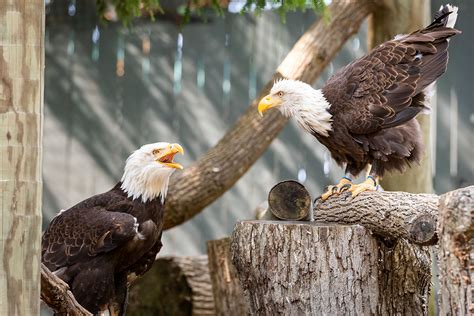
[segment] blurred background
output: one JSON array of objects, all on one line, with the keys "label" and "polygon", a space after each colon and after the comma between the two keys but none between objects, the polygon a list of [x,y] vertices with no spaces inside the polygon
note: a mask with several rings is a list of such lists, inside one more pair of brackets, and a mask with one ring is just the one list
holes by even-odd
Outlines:
[{"label": "blurred background", "polygon": [[[47,0],[45,51],[46,55],[45,84],[43,226],[61,209],[67,208],[92,195],[108,190],[120,180],[125,160],[131,152],[143,144],[160,141],[179,142],[186,149],[186,155],[178,158],[185,166],[204,154],[215,144],[258,94],[292,46],[317,18],[312,11],[288,13],[284,24],[276,12],[267,9],[258,16],[239,13],[244,1],[231,1],[223,16],[213,14],[193,18],[183,28],[179,27],[174,14],[158,15],[155,21],[145,18],[136,20],[130,28],[119,22],[102,23],[96,14],[95,0]],[[186,223],[164,233],[162,255],[192,255],[205,253],[205,241],[229,235],[237,219],[254,218],[256,207],[265,200],[271,187],[281,180],[296,179],[305,184],[314,197],[320,194],[326,185],[336,182],[344,172],[330,160],[329,152],[312,137],[290,122],[263,156],[234,187],[204,211]],[[451,41],[450,60],[447,71],[438,81],[437,92],[432,100],[433,112],[431,116],[432,138],[433,179],[436,194],[474,183],[474,105],[473,65],[474,47],[474,1],[451,1],[460,8],[456,27],[464,32]],[[366,33],[368,28],[365,24],[356,36],[349,40],[314,86],[320,87],[334,71],[367,52]],[[431,12],[435,11],[444,1],[433,0]]]}]

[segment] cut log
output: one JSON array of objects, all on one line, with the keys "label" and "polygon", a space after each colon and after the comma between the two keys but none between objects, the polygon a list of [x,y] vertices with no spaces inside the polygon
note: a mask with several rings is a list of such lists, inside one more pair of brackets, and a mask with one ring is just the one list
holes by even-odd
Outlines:
[{"label": "cut log", "polygon": [[438,227],[440,242],[439,246],[440,252],[439,256],[440,264],[440,315],[473,315],[474,311],[473,298],[474,293],[472,286],[474,279],[474,223],[473,219],[474,213],[474,186],[460,189],[442,195],[440,201],[440,210]]},{"label": "cut log", "polygon": [[230,257],[230,238],[227,237],[222,239],[209,241],[207,243],[207,248],[209,263],[209,268],[212,284],[216,315],[220,316],[229,315],[244,315],[248,314],[248,303],[246,300],[235,269]]},{"label": "cut log", "polygon": [[399,238],[404,238],[414,243],[422,245],[434,245],[437,241],[436,227],[439,199],[438,195],[428,194],[414,194],[403,192],[365,192],[354,198],[348,192],[337,196],[333,196],[324,202],[320,199],[317,199],[314,204],[314,220],[318,222],[345,224],[357,224],[362,225],[378,235],[394,239]]},{"label": "cut log", "polygon": [[427,302],[430,277],[430,256],[428,250],[417,245],[412,245],[401,239],[386,245],[361,226],[321,225],[305,222],[259,221],[243,221],[237,223],[232,236],[231,247],[231,255],[246,295],[248,296],[251,314],[260,315],[421,315],[427,314]]},{"label": "cut log", "polygon": [[286,180],[275,185],[270,191],[268,195],[268,201],[269,209],[273,215],[279,219],[286,220],[299,220],[307,217],[311,209],[311,197],[305,186],[296,181],[292,180]]},{"label": "cut log", "polygon": [[196,257],[165,257],[157,259],[149,272],[131,287],[127,312],[127,316],[134,315],[214,315],[214,304],[208,266],[207,256],[200,256]]}]

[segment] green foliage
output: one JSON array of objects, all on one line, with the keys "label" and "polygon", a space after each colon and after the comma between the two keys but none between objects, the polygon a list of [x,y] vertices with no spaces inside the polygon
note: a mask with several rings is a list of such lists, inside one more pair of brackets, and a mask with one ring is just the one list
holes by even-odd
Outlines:
[{"label": "green foliage", "polygon": [[[160,0],[96,0],[97,4],[98,14],[103,18],[109,6],[114,6],[117,18],[128,26],[134,18],[139,17],[146,13],[153,19],[157,13],[161,14],[165,13],[160,4]],[[285,16],[287,12],[296,11],[304,11],[310,7],[317,13],[322,15],[326,21],[329,16],[327,8],[323,0],[273,0],[269,1],[261,0],[247,0],[240,13],[250,13],[258,16],[265,8],[268,3],[278,11],[283,22],[285,21]],[[181,15],[184,24],[189,21],[191,14],[202,15],[203,7],[199,5],[203,1],[195,0],[182,1],[184,4],[178,7],[176,14]],[[209,5],[217,16],[224,16],[224,10],[219,0],[212,0]]]},{"label": "green foliage", "polygon": [[321,14],[326,21],[329,17],[329,13],[325,4],[324,0],[310,0],[312,1],[304,0],[274,0],[270,1],[260,0],[246,0],[246,3],[243,9],[243,12],[253,12],[258,15],[265,7],[267,3],[271,5],[278,10],[278,12],[283,22],[285,22],[285,17],[287,12],[291,12],[300,11],[304,12],[308,8],[312,8],[316,13]]},{"label": "green foliage", "polygon": [[153,18],[157,12],[160,13],[164,13],[160,5],[160,0],[96,0],[98,12],[99,16],[103,18],[105,13],[109,6],[113,6],[117,15],[117,18],[121,21],[126,25],[129,25],[133,18],[137,17],[142,16],[144,12],[149,14],[149,16]]}]

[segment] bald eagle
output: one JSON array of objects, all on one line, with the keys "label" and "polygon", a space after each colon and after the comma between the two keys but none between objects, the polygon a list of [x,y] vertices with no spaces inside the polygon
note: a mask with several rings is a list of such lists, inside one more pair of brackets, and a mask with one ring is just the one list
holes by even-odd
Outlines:
[{"label": "bald eagle", "polygon": [[[276,82],[273,86],[270,93],[259,102],[258,110],[261,114],[271,108],[276,107],[287,117],[294,117],[302,128],[313,135],[328,148],[334,160],[340,165],[345,167],[345,175],[337,185],[330,186],[322,196],[323,200],[348,189],[355,196],[364,191],[376,189],[379,178],[387,171],[397,170],[402,171],[411,164],[421,159],[423,150],[420,127],[415,117],[421,112],[429,112],[430,108],[426,103],[431,85],[445,72],[447,66],[449,38],[461,32],[453,28],[457,17],[457,7],[444,4],[435,15],[432,23],[425,28],[406,35],[400,35],[378,46],[365,56],[355,60],[334,74],[322,89],[316,90],[309,85],[299,81],[283,79]],[[367,179],[361,184],[352,184],[352,180],[367,166],[369,170]]]},{"label": "bald eagle", "polygon": [[66,210],[61,211],[51,222],[42,237],[42,262],[56,275],[68,284],[77,301],[94,315],[107,309],[111,315],[124,315],[129,283],[149,270],[162,246],[161,239],[163,224],[163,213],[170,175],[177,169],[182,169],[181,165],[173,161],[175,155],[184,151],[179,144],[160,143],[146,144],[131,154],[126,162],[122,178],[111,190],[91,197]]}]

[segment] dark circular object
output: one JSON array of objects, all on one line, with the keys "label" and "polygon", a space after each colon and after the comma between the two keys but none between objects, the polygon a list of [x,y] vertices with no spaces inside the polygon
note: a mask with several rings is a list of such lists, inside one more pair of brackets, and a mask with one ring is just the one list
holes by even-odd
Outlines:
[{"label": "dark circular object", "polygon": [[419,244],[424,244],[436,239],[437,238],[436,233],[436,224],[435,220],[431,214],[423,214],[415,219],[410,228],[410,238],[415,242]]},{"label": "dark circular object", "polygon": [[282,220],[299,220],[305,218],[309,214],[311,206],[311,197],[304,185],[294,180],[286,180],[275,185],[270,191],[268,197],[269,208],[273,215]]}]

